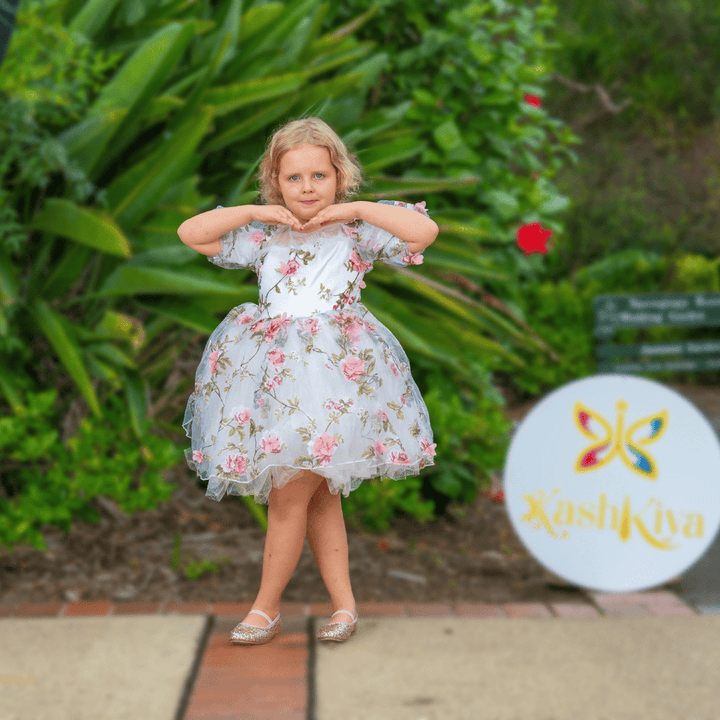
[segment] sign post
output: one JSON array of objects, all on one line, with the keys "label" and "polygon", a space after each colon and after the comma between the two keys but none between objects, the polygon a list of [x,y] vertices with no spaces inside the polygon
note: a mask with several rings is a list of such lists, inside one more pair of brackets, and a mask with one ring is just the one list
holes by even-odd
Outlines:
[{"label": "sign post", "polygon": [[[720,340],[689,340],[677,342],[643,343],[616,345],[608,342],[618,328],[644,328],[660,326],[693,327],[709,327],[720,326],[720,293],[676,293],[656,294],[601,294],[594,298],[595,324],[595,336],[602,342],[596,346],[597,372],[623,372],[634,373],[664,371],[695,371],[720,369]],[[671,356],[665,359],[658,360],[659,356]]]}]

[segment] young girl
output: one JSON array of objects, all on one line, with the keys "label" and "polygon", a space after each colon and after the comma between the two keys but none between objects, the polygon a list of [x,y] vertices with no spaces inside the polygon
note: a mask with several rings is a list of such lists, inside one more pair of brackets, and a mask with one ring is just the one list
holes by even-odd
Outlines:
[{"label": "young girl", "polygon": [[271,136],[258,173],[263,205],[219,207],[188,219],[177,230],[183,242],[223,268],[252,268],[259,277],[259,302],[235,306],[209,338],[197,370],[195,388],[188,402],[183,425],[193,444],[185,453],[188,463],[208,485],[207,497],[220,501],[225,494],[254,496],[255,501],[269,505],[261,585],[252,610],[230,635],[235,644],[267,643],[280,631],[280,597],[297,566],[306,535],[331,599],[336,622],[320,627],[318,639],[344,641],[356,630],[357,616],[350,580],[347,539],[340,497],[359,487],[363,480],[383,476],[400,479],[434,463],[435,448],[427,409],[412,375],[407,356],[393,334],[359,301],[364,275],[378,261],[401,267],[422,263],[421,252],[435,240],[439,228],[420,203],[410,207],[400,202],[347,202],[362,180],[359,164],[335,132],[322,120],[314,117],[288,122]]}]

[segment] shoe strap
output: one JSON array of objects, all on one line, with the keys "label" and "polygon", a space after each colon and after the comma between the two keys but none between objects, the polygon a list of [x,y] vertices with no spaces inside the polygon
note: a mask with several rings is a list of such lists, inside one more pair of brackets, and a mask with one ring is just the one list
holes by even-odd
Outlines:
[{"label": "shoe strap", "polygon": [[[338,614],[343,613],[350,615],[352,617],[353,617],[353,613],[344,610],[340,610],[332,614],[331,617],[331,618]],[[355,620],[352,621],[355,622]]]},{"label": "shoe strap", "polygon": [[270,617],[262,611],[255,609],[251,610],[251,613],[254,613],[262,615],[270,624],[272,624],[276,621],[272,621]]}]

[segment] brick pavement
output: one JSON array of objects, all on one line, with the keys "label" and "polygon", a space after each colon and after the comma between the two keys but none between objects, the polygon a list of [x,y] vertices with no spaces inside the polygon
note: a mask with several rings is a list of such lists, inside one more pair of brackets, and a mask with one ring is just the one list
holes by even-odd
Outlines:
[{"label": "brick pavement", "polygon": [[[229,632],[251,609],[250,603],[215,603],[77,602],[0,605],[0,618],[69,617],[172,613],[213,615],[214,623],[197,663],[183,702],[183,720],[238,720],[238,708],[242,708],[242,717],[282,718],[286,720],[304,720],[312,716],[313,696],[313,659],[316,641],[311,631],[312,618],[328,619],[333,609],[330,604],[280,603],[284,629],[271,643],[258,646],[235,646],[229,640]],[[588,593],[591,602],[486,604],[480,603],[405,603],[357,602],[359,619],[373,617],[555,618],[586,618],[685,615],[714,614],[712,607],[696,610],[667,590],[632,593]]]}]

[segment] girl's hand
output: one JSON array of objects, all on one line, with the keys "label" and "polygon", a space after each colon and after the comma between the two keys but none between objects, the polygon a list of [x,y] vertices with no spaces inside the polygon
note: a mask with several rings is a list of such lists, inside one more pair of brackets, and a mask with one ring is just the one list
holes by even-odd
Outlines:
[{"label": "girl's hand", "polygon": [[266,224],[275,224],[291,226],[294,230],[299,230],[302,225],[300,220],[288,209],[281,205],[262,205],[260,206],[254,206],[253,216],[256,221]]},{"label": "girl's hand", "polygon": [[360,217],[360,202],[349,202],[330,205],[321,210],[302,227],[303,230],[314,230],[327,224],[341,222],[346,223]]}]

